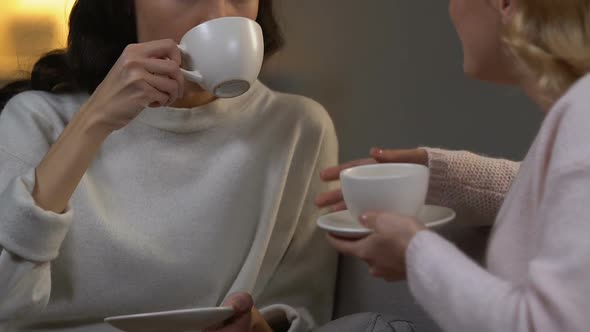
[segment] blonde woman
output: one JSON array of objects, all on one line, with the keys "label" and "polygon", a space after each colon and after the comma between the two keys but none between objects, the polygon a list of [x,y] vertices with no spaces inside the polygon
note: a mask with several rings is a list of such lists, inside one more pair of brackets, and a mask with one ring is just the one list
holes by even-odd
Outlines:
[{"label": "blonde woman", "polygon": [[[590,254],[590,77],[590,0],[450,0],[450,13],[464,48],[465,71],[472,77],[501,84],[519,85],[547,113],[543,125],[522,164],[485,158],[468,153],[430,149],[402,151],[372,150],[372,157],[382,162],[413,162],[428,164],[433,172],[429,200],[450,205],[462,211],[474,212],[480,221],[495,218],[493,234],[489,245],[486,268],[480,267],[447,241],[425,228],[413,218],[368,212],[360,218],[362,223],[376,231],[362,240],[350,241],[329,237],[330,243],[341,252],[359,257],[367,262],[373,275],[391,281],[407,278],[412,293],[445,331],[589,331],[590,325]],[[339,191],[323,193],[317,199],[317,205],[332,205],[334,209],[344,208]],[[324,180],[334,180],[339,170],[366,160],[326,170],[323,175]]]}]

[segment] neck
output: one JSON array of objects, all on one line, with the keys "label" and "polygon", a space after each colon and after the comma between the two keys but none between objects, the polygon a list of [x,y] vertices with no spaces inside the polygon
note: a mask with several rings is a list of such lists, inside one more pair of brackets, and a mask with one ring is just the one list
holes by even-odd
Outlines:
[{"label": "neck", "polygon": [[178,108],[193,108],[205,105],[210,103],[216,100],[218,98],[208,92],[195,83],[185,81],[185,92],[182,98],[180,98],[171,106]]}]

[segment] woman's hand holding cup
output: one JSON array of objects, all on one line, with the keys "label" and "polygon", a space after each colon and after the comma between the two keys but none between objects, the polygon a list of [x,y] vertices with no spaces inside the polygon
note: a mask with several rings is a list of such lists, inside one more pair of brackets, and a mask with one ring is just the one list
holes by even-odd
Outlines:
[{"label": "woman's hand holding cup", "polygon": [[[425,149],[420,149],[394,150],[392,149],[386,150],[378,148],[373,148],[370,152],[370,158],[357,160],[349,162],[323,170],[320,174],[321,179],[327,182],[340,180],[340,173],[344,170],[358,166],[379,163],[410,163],[428,166],[428,155]],[[323,208],[329,207],[332,212],[340,211],[347,209],[341,189],[337,189],[332,191],[322,193],[316,197],[315,202],[318,207]]]},{"label": "woman's hand holding cup", "polygon": [[183,95],[184,85],[184,78],[180,70],[181,54],[173,40],[158,40],[127,46],[104,80],[97,88],[81,109],[81,113],[91,124],[93,128],[97,128],[101,131],[107,133],[123,128],[129,123],[147,107],[153,107],[170,105]]}]

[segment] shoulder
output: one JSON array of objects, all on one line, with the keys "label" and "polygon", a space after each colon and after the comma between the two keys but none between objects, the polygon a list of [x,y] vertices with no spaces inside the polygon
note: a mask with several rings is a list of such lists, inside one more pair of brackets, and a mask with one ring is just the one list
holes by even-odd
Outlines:
[{"label": "shoulder", "polygon": [[575,164],[582,163],[586,165],[590,165],[590,146],[586,143],[590,141],[590,75],[586,75],[575,83],[555,104],[548,114],[545,120],[544,127],[541,132],[542,136],[546,137],[553,147],[553,156],[559,159],[558,165],[566,164],[570,165]]},{"label": "shoulder", "polygon": [[564,115],[576,114],[576,116],[586,117],[590,118],[590,96],[590,73],[577,81],[555,104],[550,113],[560,113],[562,117]]},{"label": "shoulder", "polygon": [[79,105],[82,101],[81,97],[74,95],[55,95],[47,92],[29,91],[18,94],[10,99],[0,114],[0,149],[32,164],[37,164],[46,153],[49,146],[55,142],[75,112],[79,109]]},{"label": "shoulder", "polygon": [[40,91],[27,91],[17,95],[10,99],[0,114],[0,123],[9,121],[26,122],[33,121],[39,125],[54,127],[63,127],[73,116],[87,97],[82,94],[56,94]]},{"label": "shoulder", "polygon": [[555,122],[559,123],[560,127],[563,126],[571,127],[571,129],[577,129],[587,131],[590,129],[590,73],[577,81],[555,104],[548,114],[546,121]]},{"label": "shoulder", "polygon": [[300,126],[305,131],[331,135],[335,136],[335,131],[333,122],[329,114],[323,105],[312,99],[304,96],[280,92],[266,88],[268,97],[268,104],[267,111],[279,117],[282,121],[286,121],[291,124]]}]

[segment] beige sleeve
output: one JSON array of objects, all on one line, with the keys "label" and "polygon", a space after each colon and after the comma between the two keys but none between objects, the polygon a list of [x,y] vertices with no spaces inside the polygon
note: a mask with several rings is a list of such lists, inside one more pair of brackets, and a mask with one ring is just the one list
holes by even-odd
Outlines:
[{"label": "beige sleeve", "polygon": [[427,203],[445,206],[452,208],[457,212],[459,219],[477,225],[492,225],[508,191],[520,167],[520,163],[503,159],[497,159],[480,156],[466,151],[451,151],[438,149],[426,148],[429,159],[429,167],[431,171],[431,177]]},{"label": "beige sleeve", "polygon": [[[258,306],[263,317],[270,321],[273,316],[283,316],[287,318],[288,324],[287,332],[308,332],[326,323],[332,318],[334,303],[334,291],[336,283],[337,263],[338,257],[337,253],[326,240],[324,232],[316,226],[316,219],[326,212],[317,208],[314,203],[314,198],[320,193],[335,189],[339,185],[334,182],[324,182],[320,180],[319,175],[320,171],[338,163],[338,141],[331,121],[326,127],[313,170],[309,175],[307,188],[304,200],[301,207],[295,232],[290,240],[288,248],[275,272],[260,294],[255,297]],[[277,329],[276,325],[271,327]]]}]

